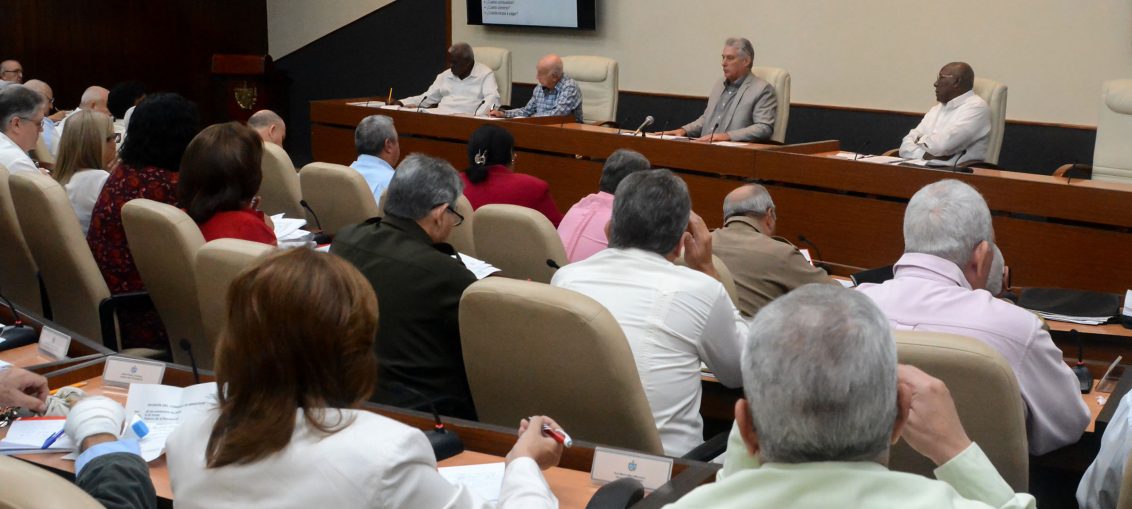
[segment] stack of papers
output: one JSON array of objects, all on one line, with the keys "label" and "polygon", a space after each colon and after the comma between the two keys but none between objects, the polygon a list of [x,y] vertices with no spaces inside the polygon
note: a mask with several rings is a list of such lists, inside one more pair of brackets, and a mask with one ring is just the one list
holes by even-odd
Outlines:
[{"label": "stack of papers", "polygon": [[375,108],[381,108],[385,107],[386,103],[382,101],[360,101],[358,102],[351,102],[347,103],[348,105]]},{"label": "stack of papers", "polygon": [[125,412],[129,416],[137,415],[145,422],[149,429],[149,433],[139,441],[142,456],[147,462],[152,461],[164,453],[167,438],[186,417],[195,413],[205,412],[217,404],[217,386],[215,382],[208,382],[183,388],[156,384],[145,384],[135,383],[130,385]]},{"label": "stack of papers", "polygon": [[19,454],[33,454],[67,452],[71,452],[75,447],[74,443],[65,434],[58,437],[50,447],[44,449],[43,446],[52,435],[62,430],[65,422],[65,417],[29,417],[19,419],[11,423],[7,435],[0,443],[0,454],[6,455]]},{"label": "stack of papers", "polygon": [[297,241],[306,240],[304,239],[311,234],[308,231],[301,229],[306,223],[306,219],[285,218],[283,213],[270,216],[274,225],[275,236],[279,242]]},{"label": "stack of papers", "polygon": [[486,262],[467,255],[463,253],[459,253],[459,260],[461,260],[467,269],[474,274],[477,280],[482,279],[501,270]]},{"label": "stack of papers", "polygon": [[501,489],[505,468],[505,462],[449,467],[438,468],[439,473],[452,484],[462,484],[481,499],[492,504],[497,503],[500,497]]},{"label": "stack of papers", "polygon": [[882,164],[890,164],[906,162],[908,161],[901,157],[878,155],[873,155],[854,152],[841,151],[834,155],[834,157],[850,160],[866,161],[868,162]]},{"label": "stack of papers", "polygon": [[1052,313],[1040,311],[1033,311],[1043,318],[1047,320],[1072,323],[1084,325],[1101,325],[1107,323],[1112,316],[1095,317],[1075,316]]}]

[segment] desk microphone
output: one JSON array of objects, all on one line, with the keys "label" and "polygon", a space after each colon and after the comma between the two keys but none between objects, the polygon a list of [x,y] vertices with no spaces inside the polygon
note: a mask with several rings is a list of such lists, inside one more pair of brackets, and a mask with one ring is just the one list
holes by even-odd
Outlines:
[{"label": "desk microphone", "polygon": [[719,126],[719,122],[716,122],[709,136],[709,142],[708,140],[709,145],[713,143],[714,139],[714,135]]},{"label": "desk microphone", "polygon": [[318,244],[322,244],[329,243],[330,237],[325,234],[317,215],[305,200],[300,199],[299,203],[311,216],[314,220],[315,224],[319,231],[319,233],[315,235],[313,240]]},{"label": "desk microphone", "polygon": [[561,268],[553,259],[547,259],[546,262],[547,266],[553,269],[557,270]]},{"label": "desk microphone", "polygon": [[486,99],[484,99],[476,106],[472,113],[473,118],[474,117],[478,115],[478,111],[480,107],[484,105],[486,101]]},{"label": "desk microphone", "polygon": [[464,452],[464,444],[457,434],[446,429],[434,405],[432,400],[419,391],[399,382],[393,382],[391,385],[405,390],[421,398],[426,401],[434,417],[435,425],[433,430],[425,433],[433,449],[437,462]]},{"label": "desk microphone", "polygon": [[1080,390],[1082,394],[1086,394],[1092,391],[1093,378],[1083,359],[1083,342],[1078,331],[1073,328],[1070,332],[1078,346],[1078,359],[1073,369],[1074,373],[1079,380]]},{"label": "desk microphone", "polygon": [[967,149],[963,149],[958,155],[953,163],[952,172],[957,173],[962,172],[958,166],[960,159],[967,153]]},{"label": "desk microphone", "polygon": [[798,236],[799,242],[806,244],[814,251],[814,256],[810,259],[816,259],[814,266],[830,272],[829,266],[823,262],[824,258],[821,254],[820,249],[804,235],[800,234]]},{"label": "desk microphone", "polygon": [[865,150],[870,146],[871,140],[866,140],[862,145],[859,151],[857,151],[853,159],[855,161],[860,159]]},{"label": "desk microphone", "polygon": [[0,297],[11,311],[13,318],[13,324],[0,329],[0,351],[6,350],[35,343],[39,339],[34,329],[24,324],[20,316],[15,307],[9,299],[0,292]]},{"label": "desk microphone", "polygon": [[194,355],[192,351],[192,346],[190,341],[184,338],[182,338],[179,343],[179,347],[185,352],[187,353],[196,385],[200,383],[200,378],[197,363]]},{"label": "desk microphone", "polygon": [[646,127],[651,126],[655,120],[653,116],[649,115],[644,120],[640,125],[633,133],[632,135],[635,136],[638,134],[642,134],[643,136],[642,130]]}]

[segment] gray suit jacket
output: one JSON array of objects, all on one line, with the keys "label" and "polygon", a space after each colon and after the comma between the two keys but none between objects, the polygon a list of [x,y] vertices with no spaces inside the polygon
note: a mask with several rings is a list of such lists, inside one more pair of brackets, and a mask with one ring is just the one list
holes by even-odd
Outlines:
[{"label": "gray suit jacket", "polygon": [[[773,86],[751,73],[737,91],[737,95],[723,115],[716,133],[728,133],[732,141],[753,141],[769,139],[773,133],[777,107],[777,98]],[[715,84],[709,97],[705,113],[696,120],[682,127],[689,137],[696,137],[711,134],[714,125],[705,125],[705,119],[714,112],[724,90],[724,81],[721,77]]]}]

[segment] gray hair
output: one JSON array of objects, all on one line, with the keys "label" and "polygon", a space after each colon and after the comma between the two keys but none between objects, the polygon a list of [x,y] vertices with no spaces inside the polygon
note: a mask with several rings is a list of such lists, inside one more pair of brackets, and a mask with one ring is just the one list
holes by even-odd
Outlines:
[{"label": "gray hair", "polygon": [[994,244],[994,233],[989,209],[984,199],[973,187],[960,181],[949,179],[928,185],[920,189],[910,200],[905,211],[903,227],[906,253],[921,253],[933,255],[951,261],[961,268],[967,265],[976,246],[982,241]]},{"label": "gray hair", "polygon": [[758,436],[761,461],[784,463],[875,460],[886,452],[897,415],[897,364],[896,347],[886,317],[867,296],[857,292],[827,285],[809,284],[793,291],[762,308],[751,324],[749,337],[742,358],[744,389]]},{"label": "gray hair", "polygon": [[397,168],[386,192],[385,211],[388,215],[414,220],[424,218],[433,208],[443,204],[454,205],[463,190],[463,183],[453,166],[445,160],[415,153],[404,159]]},{"label": "gray hair", "polygon": [[1002,293],[1003,289],[1004,263],[1004,258],[1000,250],[997,245],[992,245],[993,257],[989,272],[985,289],[993,295],[997,296]]},{"label": "gray hair", "polygon": [[647,158],[638,152],[627,149],[618,149],[607,158],[604,164],[599,184],[599,190],[610,194],[616,194],[616,189],[623,179],[634,172],[650,169],[651,163]]},{"label": "gray hair", "polygon": [[749,190],[742,198],[736,199],[730,193],[725,199],[723,205],[724,219],[735,216],[750,214],[760,218],[766,215],[770,210],[774,208],[774,203],[768,191],[764,186],[757,184],[748,184],[739,189]]},{"label": "gray hair", "polygon": [[0,88],[0,131],[7,132],[8,126],[13,118],[18,117],[29,119],[33,118],[42,108],[44,100],[43,96],[28,88],[17,84],[13,84]]},{"label": "gray hair", "polygon": [[260,129],[269,127],[272,125],[276,125],[281,127],[285,127],[285,121],[277,114],[270,110],[259,110],[251,115],[247,121],[247,125],[254,129]]},{"label": "gray hair", "polygon": [[371,115],[364,118],[358,125],[355,131],[355,144],[356,152],[360,155],[367,155],[378,156],[383,150],[388,139],[396,140],[398,135],[394,127],[393,119],[384,115]]},{"label": "gray hair", "polygon": [[754,51],[752,43],[747,38],[737,37],[730,37],[725,42],[725,47],[730,47],[736,49],[740,55],[746,57],[750,62],[749,66],[753,66],[754,58]]},{"label": "gray hair", "polygon": [[656,253],[665,256],[672,252],[678,245],[689,221],[691,208],[691,202],[686,183],[667,169],[637,172],[626,177],[618,187],[619,191],[615,196],[610,227],[609,247],[618,248],[635,248]]}]

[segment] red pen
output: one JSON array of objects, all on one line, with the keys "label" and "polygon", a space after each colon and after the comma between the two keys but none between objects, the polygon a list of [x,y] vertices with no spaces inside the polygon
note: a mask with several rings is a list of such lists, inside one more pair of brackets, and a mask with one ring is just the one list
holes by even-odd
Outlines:
[{"label": "red pen", "polygon": [[541,430],[543,435],[553,438],[557,442],[568,448],[572,447],[572,439],[565,431],[553,429],[550,425],[543,423]]}]

